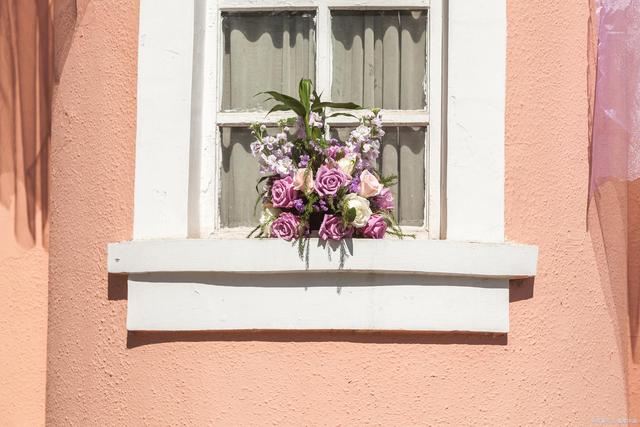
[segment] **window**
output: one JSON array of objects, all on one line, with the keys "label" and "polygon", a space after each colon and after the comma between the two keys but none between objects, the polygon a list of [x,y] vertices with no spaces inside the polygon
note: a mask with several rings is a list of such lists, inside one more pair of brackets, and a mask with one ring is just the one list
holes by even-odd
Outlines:
[{"label": "window", "polygon": [[[128,274],[127,328],[131,330],[340,329],[505,332],[509,329],[509,279],[535,276],[538,248],[504,242],[504,141],[506,38],[506,0],[288,0],[285,7],[280,0],[141,0],[138,64],[138,100],[133,240],[109,245],[108,272]],[[235,231],[251,218],[240,208],[219,216],[220,197],[233,197],[242,176],[220,174],[227,160],[242,163],[247,124],[265,117],[259,100],[250,96],[266,82],[284,88],[291,76],[307,70],[323,93],[384,107],[386,124],[392,135],[381,166],[410,172],[411,181],[401,177],[400,212],[406,225],[421,222],[430,240],[356,239],[349,242],[349,257],[327,256],[329,248],[314,243],[305,262],[280,239],[246,239]],[[260,55],[284,56],[289,67],[265,67]],[[424,36],[424,61],[402,62],[403,51],[421,50]],[[423,179],[425,217],[418,214],[415,191]],[[332,123],[334,132],[343,131],[345,122]],[[224,33],[230,43],[225,56]],[[421,179],[419,159],[425,158]],[[441,221],[440,208],[447,211]],[[350,25],[334,25],[342,20]]]},{"label": "window", "polygon": [[[399,183],[393,189],[398,220],[406,228],[434,237],[439,236],[440,127],[431,125],[440,118],[441,14],[438,8],[434,11],[429,2],[409,0],[394,2],[392,8],[379,2],[329,1],[304,0],[291,2],[285,6],[267,3],[218,0],[216,14],[220,25],[217,34],[216,68],[208,76],[217,75],[217,98],[211,102],[216,107],[213,150],[216,155],[202,161],[214,161],[210,179],[215,182],[216,196],[200,201],[201,212],[214,205],[209,233],[218,234],[229,232],[240,235],[257,223],[259,211],[255,209],[255,184],[258,178],[258,168],[249,148],[252,138],[247,126],[254,121],[265,121],[272,125],[289,114],[264,115],[270,108],[257,93],[268,89],[296,95],[299,78],[310,78],[325,101],[352,101],[364,106],[381,108],[386,132],[378,166],[383,173],[398,175]],[[343,138],[357,121],[349,118],[337,117],[329,121],[331,132]],[[200,229],[200,235],[208,235],[207,230]],[[209,56],[212,48],[207,46]]]}]

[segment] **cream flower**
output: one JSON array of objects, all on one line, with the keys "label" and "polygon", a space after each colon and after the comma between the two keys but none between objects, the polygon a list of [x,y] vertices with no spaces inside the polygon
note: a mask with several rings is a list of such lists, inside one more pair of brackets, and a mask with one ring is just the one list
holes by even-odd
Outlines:
[{"label": "cream flower", "polygon": [[280,210],[272,207],[265,207],[262,212],[261,216],[259,220],[259,224],[263,227],[263,231],[266,233],[266,237],[270,237],[271,226],[270,224],[280,215]]},{"label": "cream flower", "polygon": [[363,197],[367,198],[372,197],[379,195],[383,188],[384,187],[373,174],[366,170],[364,170],[360,176],[360,185],[358,194]]},{"label": "cream flower", "polygon": [[369,220],[372,214],[369,201],[365,198],[361,197],[354,193],[350,193],[345,196],[343,200],[344,206],[347,211],[354,209],[355,211],[355,218],[351,222],[352,225],[357,228],[361,228],[365,226]]},{"label": "cream flower", "polygon": [[312,169],[304,168],[306,169],[298,169],[295,173],[293,183],[293,187],[295,190],[302,191],[305,193],[309,193],[313,190],[314,186],[314,178]]},{"label": "cream flower", "polygon": [[353,158],[348,157],[344,157],[337,161],[337,165],[340,170],[350,177],[353,172],[355,165],[355,159]]}]

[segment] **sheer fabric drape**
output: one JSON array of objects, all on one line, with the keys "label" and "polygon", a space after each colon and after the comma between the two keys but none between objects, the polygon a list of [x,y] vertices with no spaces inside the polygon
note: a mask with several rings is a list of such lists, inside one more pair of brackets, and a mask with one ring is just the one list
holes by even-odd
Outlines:
[{"label": "sheer fabric drape", "polygon": [[352,101],[365,106],[375,106],[380,108],[412,110],[423,109],[426,103],[424,90],[426,70],[426,39],[427,17],[426,12],[394,11],[360,12],[356,11],[334,11],[332,15],[332,31],[333,67],[332,100],[337,101]]},{"label": "sheer fabric drape", "polygon": [[[224,38],[222,111],[245,111],[268,110],[272,105],[264,102],[265,96],[255,95],[266,90],[274,90],[293,95],[297,94],[298,82],[303,76],[315,81],[315,32],[314,15],[307,13],[292,12],[288,13],[250,13],[224,14],[222,19]],[[220,223],[222,227],[254,226],[260,213],[255,209],[257,194],[255,186],[259,178],[257,162],[252,156],[250,148],[252,136],[248,129],[225,127],[220,131],[222,159],[220,167],[221,188],[220,197]]]},{"label": "sheer fabric drape", "polygon": [[[364,105],[396,110],[420,110],[426,107],[425,93],[427,26],[427,11],[334,11],[332,15],[332,39],[333,63],[332,100],[337,101],[351,101]],[[396,200],[396,215],[402,225],[420,226],[424,223],[425,191],[425,128],[395,128],[387,127],[379,164],[381,172],[386,175],[396,175],[400,178],[397,186],[392,189]]]},{"label": "sheer fabric drape", "polygon": [[272,90],[292,94],[297,94],[299,80],[304,77],[315,81],[315,31],[314,16],[308,13],[280,13],[276,14],[243,13],[239,14],[225,14],[222,21],[224,36],[222,110],[254,110],[267,107],[263,101],[266,96],[256,96],[260,91]]}]

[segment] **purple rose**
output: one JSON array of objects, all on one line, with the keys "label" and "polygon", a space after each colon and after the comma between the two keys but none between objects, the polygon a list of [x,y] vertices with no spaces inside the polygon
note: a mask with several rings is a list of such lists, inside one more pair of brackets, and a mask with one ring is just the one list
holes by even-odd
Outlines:
[{"label": "purple rose", "polygon": [[272,222],[271,227],[271,235],[275,237],[283,239],[289,241],[296,239],[299,235],[300,229],[300,220],[298,217],[291,213],[286,212],[281,214],[277,219]]},{"label": "purple rose", "polygon": [[335,195],[341,187],[345,185],[349,178],[339,169],[335,168],[329,168],[323,164],[318,170],[317,175],[316,173],[315,188],[316,192],[321,196],[331,196]]},{"label": "purple rose", "polygon": [[344,226],[341,217],[336,215],[325,215],[322,223],[319,230],[319,237],[324,240],[339,240],[345,237],[351,237],[353,233],[353,228]]},{"label": "purple rose", "polygon": [[275,181],[272,186],[271,190],[272,202],[275,207],[284,208],[289,208],[293,207],[293,203],[297,195],[297,191],[293,187],[293,180],[291,176],[286,177]]},{"label": "purple rose", "polygon": [[389,189],[389,188],[384,187],[378,196],[373,199],[374,203],[379,209],[386,210],[392,210],[394,207],[394,200],[393,195]]},{"label": "purple rose", "polygon": [[382,239],[386,233],[387,229],[387,224],[382,216],[378,215],[372,215],[363,229],[363,235],[368,238],[378,239]]}]

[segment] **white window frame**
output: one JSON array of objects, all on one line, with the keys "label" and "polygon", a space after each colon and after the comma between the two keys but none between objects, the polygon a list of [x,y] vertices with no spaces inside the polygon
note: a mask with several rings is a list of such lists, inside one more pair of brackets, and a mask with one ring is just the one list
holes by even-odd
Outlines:
[{"label": "white window frame", "polygon": [[[381,329],[494,332],[509,331],[509,279],[536,275],[537,247],[504,242],[504,128],[506,68],[506,0],[431,0],[430,6],[448,1],[448,18],[443,21],[448,46],[442,98],[444,131],[441,207],[445,212],[440,238],[411,241],[356,239],[339,248],[313,241],[308,260],[300,260],[289,243],[274,239],[203,239],[200,231],[214,224],[213,203],[217,197],[213,167],[217,102],[217,55],[206,55],[206,47],[218,44],[218,0],[141,0],[138,69],[138,99],[133,240],[109,245],[108,272],[129,274],[127,329],[132,330],[285,329]],[[385,7],[381,0],[353,0],[353,5]],[[245,0],[272,9],[277,0]],[[329,6],[344,4],[346,0],[325,0]],[[404,4],[414,8],[416,0],[407,0]]]},{"label": "white window frame", "polygon": [[[201,193],[198,205],[199,216],[196,227],[192,227],[191,235],[201,237],[239,237],[246,236],[251,227],[222,228],[219,220],[221,139],[220,126],[246,127],[255,122],[276,125],[278,120],[293,115],[284,113],[274,113],[265,119],[264,112],[222,112],[222,95],[223,76],[222,65],[223,39],[221,17],[224,12],[305,11],[314,12],[316,43],[316,87],[319,93],[323,93],[326,101],[331,101],[333,60],[332,45],[332,11],[343,10],[427,10],[427,39],[425,55],[426,71],[425,108],[421,110],[382,110],[383,124],[387,126],[412,126],[425,128],[425,169],[424,210],[422,226],[404,227],[405,231],[420,234],[421,238],[440,238],[441,164],[442,130],[441,126],[442,94],[442,32],[442,0],[400,0],[392,2],[379,0],[292,0],[285,2],[274,0],[261,0],[256,2],[243,0],[210,0],[208,4],[204,49],[206,69],[202,101],[206,117],[212,117],[209,121],[203,119],[202,125],[207,128],[201,145],[203,160],[209,158],[213,162],[213,167],[201,167],[201,183],[212,183],[208,192]],[[330,126],[358,123],[352,119],[341,117],[328,120]]]}]

